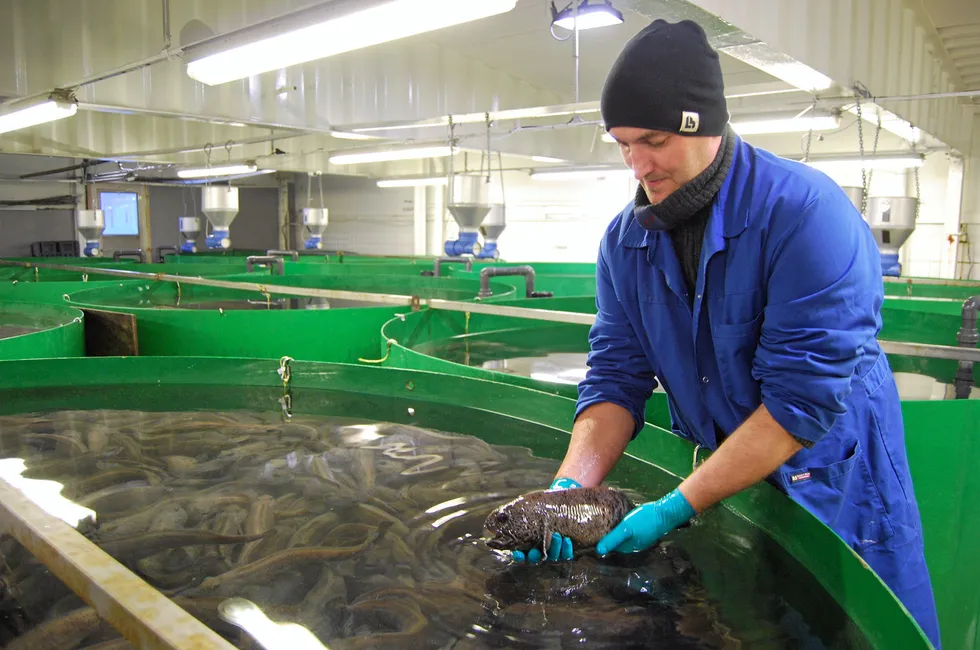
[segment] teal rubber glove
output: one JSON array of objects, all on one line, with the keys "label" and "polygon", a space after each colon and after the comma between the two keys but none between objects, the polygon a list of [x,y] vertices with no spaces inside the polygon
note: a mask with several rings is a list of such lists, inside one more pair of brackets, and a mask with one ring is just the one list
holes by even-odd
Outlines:
[{"label": "teal rubber glove", "polygon": [[696,513],[682,493],[675,489],[659,500],[641,505],[635,508],[596,545],[596,552],[602,557],[611,552],[629,553],[642,551],[650,547],[669,532],[689,521]]},{"label": "teal rubber glove", "polygon": [[[557,533],[553,533],[549,546],[547,555],[543,556],[541,550],[537,548],[530,549],[527,554],[518,550],[512,551],[512,559],[516,562],[528,562],[534,564],[538,563],[545,559],[549,561],[568,560],[573,559],[573,548],[571,539],[564,537]],[[548,490],[561,490],[579,488],[582,487],[578,482],[570,478],[558,477],[552,483]]]}]

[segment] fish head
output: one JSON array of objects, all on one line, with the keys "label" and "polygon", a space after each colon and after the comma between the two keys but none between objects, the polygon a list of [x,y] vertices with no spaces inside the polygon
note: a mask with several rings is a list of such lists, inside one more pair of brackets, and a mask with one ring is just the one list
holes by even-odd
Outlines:
[{"label": "fish head", "polygon": [[[488,547],[498,550],[521,550],[533,546],[536,540],[532,519],[529,515],[527,499],[521,496],[494,509],[488,516],[485,523],[485,529],[491,535],[486,541]],[[539,531],[536,537],[540,537]]]}]

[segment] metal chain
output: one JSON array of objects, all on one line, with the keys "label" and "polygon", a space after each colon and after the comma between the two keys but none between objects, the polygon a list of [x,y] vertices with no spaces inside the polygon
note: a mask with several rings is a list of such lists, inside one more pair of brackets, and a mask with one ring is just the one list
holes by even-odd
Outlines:
[{"label": "metal chain", "polygon": [[319,201],[319,208],[322,209],[324,208],[323,194],[322,183],[322,172],[317,172],[318,185]]},{"label": "metal chain", "polygon": [[[921,201],[920,186],[919,167],[917,166],[913,168],[913,173],[915,188],[915,196],[916,200],[915,209],[915,223],[917,223],[919,218],[920,206]],[[916,147],[916,143],[914,138],[910,141],[913,154],[917,156]]]},{"label": "metal chain", "polygon": [[[492,161],[491,144],[491,122],[488,110],[485,114],[487,141],[487,172],[486,183],[489,185],[491,181]],[[481,164],[481,172],[482,170],[482,162]]]},{"label": "metal chain", "polygon": [[864,162],[863,122],[860,93],[855,89],[855,93],[859,148],[862,164],[861,168],[862,182],[861,214],[866,216],[867,198],[869,188],[866,168]]},{"label": "metal chain", "polygon": [[448,163],[448,189],[447,204],[452,204],[454,197],[454,159],[455,137],[454,133],[455,125],[451,113],[448,117],[449,141],[449,147],[450,149]]},{"label": "metal chain", "polygon": [[[873,146],[872,155],[873,161],[876,157],[880,133],[882,128],[882,118],[881,109],[879,108],[877,112],[877,117],[878,117]],[[868,176],[867,187],[865,191],[866,196],[870,191],[874,169],[873,164],[868,170]]]},{"label": "metal chain", "polygon": [[[805,163],[809,162],[810,151],[813,133],[813,120],[811,119],[811,128],[808,130],[805,148],[803,162]],[[815,93],[813,96],[813,102],[810,109],[811,118],[812,118],[817,105],[817,97]]]},{"label": "metal chain", "polygon": [[205,187],[208,187],[210,182],[211,156],[211,152],[213,148],[211,143],[206,143],[204,148],[204,152],[206,156],[206,166]]}]

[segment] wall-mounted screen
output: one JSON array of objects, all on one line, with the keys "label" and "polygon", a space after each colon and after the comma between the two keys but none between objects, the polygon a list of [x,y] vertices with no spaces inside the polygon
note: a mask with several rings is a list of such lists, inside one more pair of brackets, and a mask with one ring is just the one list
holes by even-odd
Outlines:
[{"label": "wall-mounted screen", "polygon": [[101,191],[99,195],[100,208],[103,212],[105,221],[105,229],[103,235],[108,236],[132,236],[139,235],[138,200],[137,192],[119,192]]}]

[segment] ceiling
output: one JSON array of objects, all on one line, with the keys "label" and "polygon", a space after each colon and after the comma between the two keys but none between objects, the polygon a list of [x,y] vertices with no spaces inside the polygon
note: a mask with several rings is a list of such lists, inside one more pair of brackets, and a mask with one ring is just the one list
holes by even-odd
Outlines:
[{"label": "ceiling", "polygon": [[[656,17],[698,19],[716,48],[754,43],[747,35],[684,0],[612,0],[625,17],[623,25],[581,32],[579,44],[579,86],[576,98],[574,40],[559,41],[551,31],[550,0],[521,0],[510,13],[213,87],[204,86],[186,76],[184,59],[197,43],[331,0],[79,0],[9,0],[0,7],[0,97],[23,97],[61,87],[73,87],[83,109],[72,118],[0,136],[0,152],[189,165],[248,160],[268,169],[378,175],[444,173],[445,160],[339,166],[328,163],[331,153],[372,144],[336,138],[330,132],[365,125],[387,125],[467,113],[598,100],[605,75],[626,41]],[[577,164],[617,163],[617,150],[599,140],[597,111],[578,116],[493,123],[492,150],[502,152],[504,168],[526,168],[552,164],[532,160],[538,154]],[[728,95],[751,95],[729,101],[734,118],[807,102],[808,95],[721,50],[720,56]],[[453,164],[478,167],[486,146],[487,127],[481,123],[457,128],[464,151]],[[928,0],[938,30],[960,29],[972,15],[962,7],[977,0]],[[425,143],[446,142],[446,126],[417,127],[373,132],[391,141]],[[961,75],[973,74],[973,47],[953,32],[950,56],[962,63]],[[782,155],[800,153],[797,136],[777,140],[770,137],[760,139]],[[853,147],[844,119],[841,134],[814,146]],[[170,49],[165,36],[164,7],[169,7]]]},{"label": "ceiling", "polygon": [[929,0],[923,4],[949,57],[959,73],[965,89],[980,89],[980,3],[976,0]]}]

